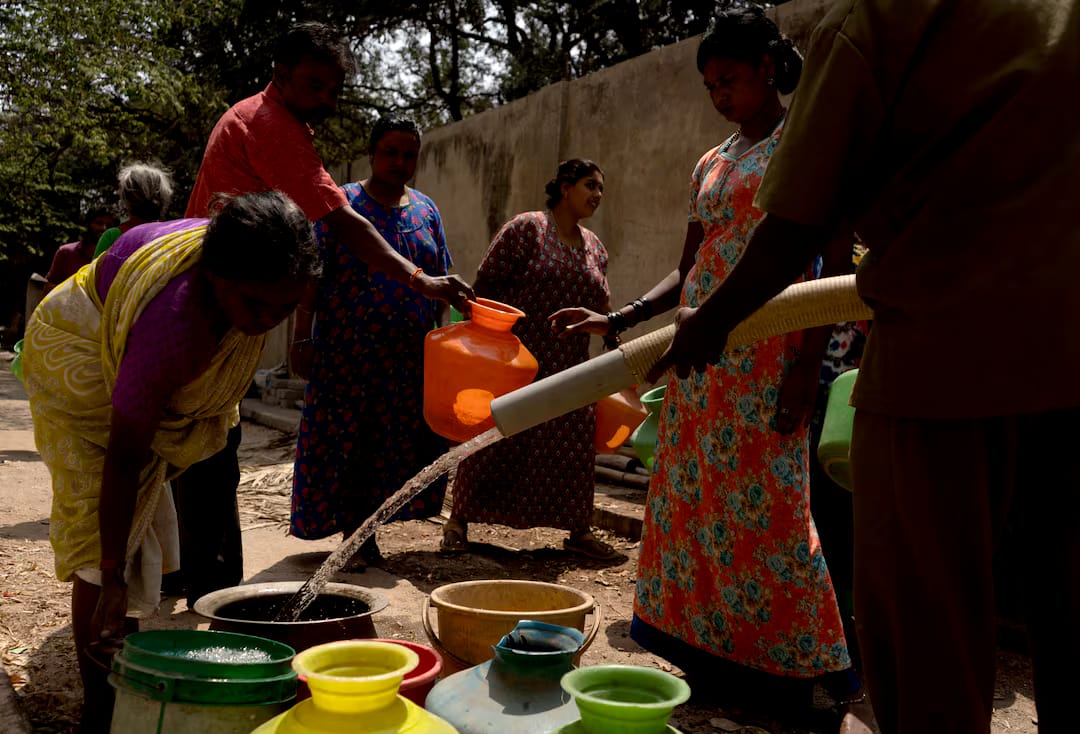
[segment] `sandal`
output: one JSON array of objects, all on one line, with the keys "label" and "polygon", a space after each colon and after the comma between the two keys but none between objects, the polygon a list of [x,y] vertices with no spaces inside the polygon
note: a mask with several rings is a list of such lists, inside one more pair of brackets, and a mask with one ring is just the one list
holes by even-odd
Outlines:
[{"label": "sandal", "polygon": [[563,541],[564,548],[596,560],[612,560],[622,555],[610,545],[596,538],[591,531],[580,534],[572,534]]},{"label": "sandal", "polygon": [[452,520],[448,520],[443,527],[443,537],[439,547],[441,551],[447,553],[462,553],[468,550],[469,546],[466,527],[462,523]]},{"label": "sandal", "polygon": [[852,699],[840,702],[837,708],[841,718],[840,734],[871,734],[876,731],[876,722],[870,702],[864,694]]}]

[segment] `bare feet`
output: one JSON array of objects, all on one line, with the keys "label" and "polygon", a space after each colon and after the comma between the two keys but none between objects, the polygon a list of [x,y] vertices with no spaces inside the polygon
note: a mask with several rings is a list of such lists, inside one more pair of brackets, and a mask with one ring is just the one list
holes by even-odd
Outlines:
[{"label": "bare feet", "polygon": [[619,557],[619,553],[610,545],[600,540],[589,530],[571,533],[568,538],[564,540],[564,548],[597,560],[611,560]]},{"label": "bare feet", "polygon": [[443,526],[443,538],[440,547],[441,551],[445,553],[461,553],[468,550],[467,526],[463,523],[451,517]]}]

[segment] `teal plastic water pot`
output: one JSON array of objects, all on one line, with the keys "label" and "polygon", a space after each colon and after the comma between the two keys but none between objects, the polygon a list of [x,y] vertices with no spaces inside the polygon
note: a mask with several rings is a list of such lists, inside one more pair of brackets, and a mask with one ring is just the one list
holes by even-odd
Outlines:
[{"label": "teal plastic water pot", "polygon": [[290,665],[295,653],[291,647],[268,639],[235,633],[194,630],[157,630],[134,633],[126,637],[122,649],[114,655],[109,682],[117,691],[111,734],[247,734],[260,724],[285,710],[295,695],[297,675]]},{"label": "teal plastic water pot", "polygon": [[530,620],[522,620],[493,647],[494,658],[450,676],[437,683],[426,699],[425,708],[449,722],[460,734],[545,734],[578,718],[578,711],[573,701],[560,685],[561,676],[573,668],[573,661],[585,642],[585,635],[577,629]]},{"label": "teal plastic water pot", "polygon": [[835,483],[848,490],[852,491],[850,452],[855,409],[850,403],[852,392],[858,373],[857,369],[842,373],[831,385],[822,426],[821,436],[817,450],[817,455],[824,471]]}]

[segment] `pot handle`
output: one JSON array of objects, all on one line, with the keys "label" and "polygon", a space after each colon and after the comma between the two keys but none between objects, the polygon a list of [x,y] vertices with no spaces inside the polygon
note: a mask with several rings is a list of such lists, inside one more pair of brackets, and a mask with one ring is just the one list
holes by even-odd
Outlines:
[{"label": "pot handle", "polygon": [[430,595],[425,595],[422,605],[421,619],[424,630],[433,647],[443,656],[451,660],[463,669],[474,667],[475,664],[467,661],[445,648],[439,639],[432,626],[430,620],[431,605]]},{"label": "pot handle", "polygon": [[114,670],[111,664],[112,657],[115,653],[107,653],[100,642],[92,642],[83,648],[85,656],[89,662],[107,674],[130,681],[137,690],[150,690],[155,691],[159,694],[165,694],[165,701],[171,701],[173,694],[173,683],[164,680],[152,685],[143,680],[127,675],[119,670]]},{"label": "pot handle", "polygon": [[592,628],[587,635],[582,645],[579,649],[579,654],[583,653],[593,642],[601,627],[603,617],[601,605],[599,603],[595,603],[591,613],[593,616],[593,623]]}]

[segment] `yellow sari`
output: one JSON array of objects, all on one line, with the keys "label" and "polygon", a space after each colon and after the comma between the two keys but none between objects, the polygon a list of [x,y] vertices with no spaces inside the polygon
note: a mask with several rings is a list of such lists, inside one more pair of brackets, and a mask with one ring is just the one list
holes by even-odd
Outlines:
[{"label": "yellow sari", "polygon": [[[23,371],[33,417],[37,449],[52,474],[53,492],[50,534],[58,579],[68,580],[79,570],[96,569],[100,561],[98,511],[105,454],[110,432],[111,396],[130,332],[145,307],[173,279],[198,263],[206,227],[201,226],[165,235],[135,251],[122,265],[103,304],[98,297],[95,276],[100,259],[86,266],[47,295],[30,319],[24,340]],[[238,406],[255,373],[265,336],[249,337],[233,329],[222,339],[207,371],[172,395],[152,444],[152,460],[141,472],[135,514],[127,546],[128,566],[146,538],[169,478],[225,447],[227,431],[239,421]]]}]

